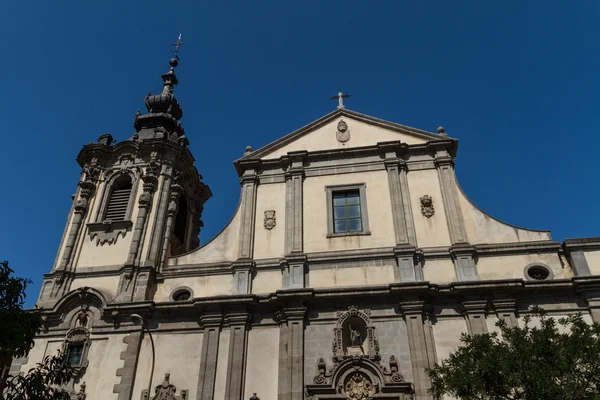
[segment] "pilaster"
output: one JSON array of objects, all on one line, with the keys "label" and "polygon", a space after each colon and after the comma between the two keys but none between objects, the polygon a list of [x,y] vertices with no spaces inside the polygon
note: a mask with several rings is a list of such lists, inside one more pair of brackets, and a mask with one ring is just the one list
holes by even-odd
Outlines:
[{"label": "pilaster", "polygon": [[[393,142],[381,142],[377,144],[380,151],[384,157],[384,164],[387,172],[392,210],[392,217],[394,225],[396,244],[400,245],[405,244],[411,244],[415,246],[414,235],[409,235],[408,223],[407,219],[412,217],[412,211],[409,216],[406,214],[405,199],[403,195],[403,191],[408,191],[408,187],[406,179],[404,179],[406,186],[403,186],[402,181],[400,177],[401,171],[406,175],[406,163],[397,156],[401,148],[407,147],[398,141]],[[414,223],[411,219],[410,225],[414,231]]]},{"label": "pilaster", "polygon": [[252,281],[255,269],[255,263],[251,260],[239,260],[232,263],[233,281],[233,294],[250,294],[252,290]]},{"label": "pilaster", "polygon": [[200,318],[200,322],[203,329],[202,349],[196,396],[196,400],[212,400],[214,396],[217,362],[221,326],[223,315],[219,312],[204,313]]},{"label": "pilaster", "polygon": [[434,399],[428,392],[431,386],[431,382],[426,370],[434,365],[436,357],[430,321],[429,322],[425,312],[426,302],[419,300],[400,302],[400,309],[404,317],[407,327],[407,331],[415,388],[416,400]]},{"label": "pilaster", "polygon": [[471,281],[478,280],[478,277],[476,265],[476,250],[474,247],[467,244],[458,244],[450,247],[450,254],[455,266],[457,281]]},{"label": "pilaster", "polygon": [[138,360],[142,339],[142,332],[134,332],[126,336],[122,341],[127,344],[126,348],[120,355],[120,359],[124,361],[123,366],[117,370],[116,374],[120,379],[119,383],[113,386],[113,393],[118,393],[117,400],[131,400],[133,395],[133,389],[137,367]]},{"label": "pilaster", "polygon": [[393,249],[397,264],[394,273],[396,282],[419,282],[424,280],[422,264],[423,256],[423,252],[409,245],[404,246],[397,246]]},{"label": "pilaster", "polygon": [[258,161],[252,160],[246,167],[240,180],[242,186],[241,201],[241,217],[238,252],[238,259],[252,259],[253,255],[253,249],[255,222],[255,215],[257,191],[257,186],[259,182],[257,173]]},{"label": "pilaster", "polygon": [[452,244],[463,243],[468,243],[463,216],[458,197],[457,186],[454,168],[454,160],[444,147],[437,149],[435,156],[435,163],[438,173],[449,231]]},{"label": "pilaster", "polygon": [[282,277],[283,289],[300,288],[305,288],[305,281],[307,257],[303,254],[299,254],[297,255],[289,255],[279,261],[282,271]]},{"label": "pilaster", "polygon": [[469,335],[483,334],[488,333],[486,320],[487,306],[487,300],[465,300],[461,304],[467,324]]},{"label": "pilaster", "polygon": [[246,352],[247,332],[251,315],[245,311],[233,311],[227,314],[226,319],[230,327],[230,338],[228,359],[225,394],[225,400],[242,400],[243,392],[244,373],[246,360]]},{"label": "pilaster", "polygon": [[507,324],[511,328],[518,326],[517,312],[517,308],[516,299],[506,296],[499,295],[494,299],[492,301],[493,306],[499,319],[503,319]]},{"label": "pilaster", "polygon": [[600,284],[596,278],[592,281],[586,281],[591,278],[574,278],[573,280],[576,285],[576,291],[581,294],[583,298],[587,304],[589,312],[592,318],[593,322],[600,323]]},{"label": "pilaster", "polygon": [[280,327],[280,337],[278,383],[278,400],[303,400],[304,340],[304,320],[307,308],[303,306],[288,307],[278,311],[275,318]]},{"label": "pilaster", "polygon": [[295,152],[289,152],[286,156],[282,157],[282,162],[288,163],[289,167],[285,173],[286,191],[286,205],[285,212],[286,216],[285,221],[286,226],[285,231],[285,254],[288,254],[303,251],[303,182],[305,177],[304,170],[304,160],[309,152],[306,151],[299,151]]}]

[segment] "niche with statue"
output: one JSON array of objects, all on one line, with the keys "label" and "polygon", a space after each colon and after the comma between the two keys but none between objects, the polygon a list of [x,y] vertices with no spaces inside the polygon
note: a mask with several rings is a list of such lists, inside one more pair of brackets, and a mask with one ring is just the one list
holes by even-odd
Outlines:
[{"label": "niche with statue", "polygon": [[334,340],[333,347],[335,360],[341,361],[345,358],[354,356],[365,357],[374,360],[380,359],[378,342],[375,329],[370,319],[368,310],[360,310],[355,306],[350,306],[347,312],[338,312],[338,320],[334,332]]}]

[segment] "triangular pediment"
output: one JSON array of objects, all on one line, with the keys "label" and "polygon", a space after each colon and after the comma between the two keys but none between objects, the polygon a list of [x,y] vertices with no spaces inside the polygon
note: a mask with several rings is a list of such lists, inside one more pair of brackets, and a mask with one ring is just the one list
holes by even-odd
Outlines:
[{"label": "triangular pediment", "polygon": [[[376,118],[343,108],[334,111],[311,123],[245,156],[241,159],[276,159],[290,152],[304,150],[309,152],[325,150],[351,148],[375,145],[379,142],[400,141],[409,145],[426,143],[433,140],[448,139],[447,135],[443,137],[436,134]],[[342,120],[346,125],[339,125]]]}]

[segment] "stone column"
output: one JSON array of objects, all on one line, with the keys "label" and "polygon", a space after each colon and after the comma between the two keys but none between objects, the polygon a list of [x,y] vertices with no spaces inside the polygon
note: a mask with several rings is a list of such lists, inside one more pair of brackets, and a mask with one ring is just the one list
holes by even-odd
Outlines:
[{"label": "stone column", "polygon": [[286,188],[285,229],[285,254],[296,253],[301,253],[303,250],[303,192],[304,170],[304,161],[308,153],[307,151],[288,152],[286,161],[290,163],[285,175]]},{"label": "stone column", "polygon": [[278,377],[278,400],[303,400],[304,340],[304,318],[306,314],[306,307],[300,306],[299,307],[285,308],[279,311],[276,315],[276,319],[279,323],[280,329],[279,364]]},{"label": "stone column", "polygon": [[488,333],[487,323],[486,322],[487,300],[466,300],[461,303],[467,324],[469,334],[472,335]]},{"label": "stone column", "polygon": [[163,267],[166,261],[171,237],[173,233],[174,226],[174,222],[178,211],[179,199],[181,195],[183,190],[181,186],[176,181],[171,187],[170,199],[167,214],[167,218],[163,242],[161,252],[160,260],[159,269]]},{"label": "stone column", "polygon": [[230,327],[230,338],[228,359],[225,394],[225,400],[242,400],[243,394],[244,371],[246,360],[247,331],[250,320],[250,314],[244,311],[231,312],[226,316]]},{"label": "stone column", "polygon": [[428,392],[431,386],[431,381],[425,369],[432,367],[435,360],[435,347],[433,341],[433,336],[430,330],[431,326],[425,315],[425,303],[419,300],[400,302],[400,309],[403,314],[407,327],[407,331],[416,396],[416,400],[434,399]]},{"label": "stone column", "polygon": [[206,313],[199,318],[204,329],[203,334],[201,359],[198,382],[196,400],[212,400],[214,396],[215,383],[217,366],[217,360],[221,327],[222,318],[222,314],[218,312]]},{"label": "stone column", "polygon": [[126,336],[122,341],[127,344],[126,349],[120,353],[120,359],[124,360],[123,367],[117,369],[116,375],[121,378],[120,379],[119,383],[113,386],[113,393],[118,393],[117,400],[131,400],[133,395],[133,390],[137,368],[138,360],[142,339],[142,332],[133,332]]},{"label": "stone column", "polygon": [[135,265],[137,259],[141,244],[144,228],[146,223],[148,212],[152,205],[153,194],[158,180],[159,165],[153,161],[146,167],[146,174],[141,178],[143,181],[143,192],[139,197],[138,202],[139,208],[133,233],[128,258],[127,265]]},{"label": "stone column", "polygon": [[97,174],[87,173],[85,179],[79,182],[80,189],[79,198],[76,202],[74,208],[74,214],[68,236],[65,244],[62,258],[58,270],[67,271],[72,268],[72,260],[75,243],[82,230],[82,222],[88,210],[89,202],[92,196],[96,186],[96,178]]},{"label": "stone column", "polygon": [[239,240],[238,253],[238,259],[252,259],[253,253],[256,205],[258,178],[257,171],[258,165],[250,165],[244,172],[240,180],[242,185],[241,202],[241,216]]},{"label": "stone column", "polygon": [[163,170],[161,174],[163,177],[159,196],[156,204],[157,204],[154,221],[150,235],[150,242],[146,259],[145,266],[155,267],[159,265],[160,252],[162,248],[162,242],[166,220],[167,212],[169,204],[173,170],[172,166],[168,165],[163,165]]}]

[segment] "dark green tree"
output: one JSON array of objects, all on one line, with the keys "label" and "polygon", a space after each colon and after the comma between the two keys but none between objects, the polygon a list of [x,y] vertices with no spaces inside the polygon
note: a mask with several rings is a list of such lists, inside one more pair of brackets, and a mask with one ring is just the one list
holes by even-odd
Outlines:
[{"label": "dark green tree", "polygon": [[496,325],[500,332],[472,336],[463,334],[461,338],[462,345],[457,351],[428,371],[432,382],[431,392],[437,400],[446,395],[465,400],[539,400],[544,399],[583,400],[600,399],[600,324],[588,325],[580,314],[556,320],[547,316],[543,310],[537,308],[532,311],[534,316],[539,317],[539,323],[532,324],[532,316],[523,317],[523,327],[509,327],[504,320],[499,320]]},{"label": "dark green tree", "polygon": [[[24,310],[25,290],[32,281],[14,276],[14,272],[9,266],[8,261],[0,262],[0,371],[7,371],[8,367],[13,359],[27,356],[34,344],[34,338],[37,333],[41,332],[43,324],[40,310]],[[62,387],[70,381],[73,373],[63,354],[59,353],[55,356],[48,356],[34,368],[24,375],[10,376],[6,373],[0,376],[0,400],[29,400],[48,399],[55,400],[70,399],[69,394]]]}]

